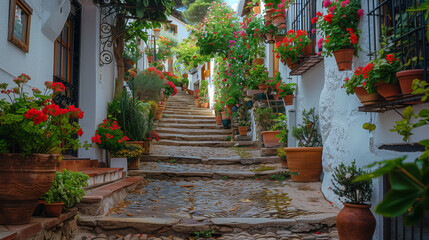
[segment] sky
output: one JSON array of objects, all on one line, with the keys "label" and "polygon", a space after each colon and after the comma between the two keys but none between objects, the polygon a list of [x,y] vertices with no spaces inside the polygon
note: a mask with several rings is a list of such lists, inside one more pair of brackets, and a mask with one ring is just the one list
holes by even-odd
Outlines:
[{"label": "sky", "polygon": [[230,6],[231,6],[232,9],[237,10],[238,5],[239,1],[240,0],[223,0]]}]

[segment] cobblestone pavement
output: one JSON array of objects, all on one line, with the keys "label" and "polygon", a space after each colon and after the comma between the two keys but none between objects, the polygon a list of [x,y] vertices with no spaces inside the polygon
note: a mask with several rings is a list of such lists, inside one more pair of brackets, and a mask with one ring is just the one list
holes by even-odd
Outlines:
[{"label": "cobblestone pavement", "polygon": [[157,162],[145,162],[140,164],[140,169],[148,170],[161,171],[189,172],[207,171],[230,172],[244,171],[248,172],[252,172],[256,173],[266,171],[280,169],[281,171],[281,164],[271,164],[249,165],[218,165],[196,164],[186,164],[177,162],[173,158],[169,163]]},{"label": "cobblestone pavement", "polygon": [[228,158],[243,157],[247,158],[254,157],[260,157],[260,150],[254,147],[237,147],[223,148],[201,147],[186,147],[172,146],[156,145],[156,143],[153,147],[153,155],[166,155],[187,156],[200,157],[204,159],[213,158],[225,158],[230,157]]}]

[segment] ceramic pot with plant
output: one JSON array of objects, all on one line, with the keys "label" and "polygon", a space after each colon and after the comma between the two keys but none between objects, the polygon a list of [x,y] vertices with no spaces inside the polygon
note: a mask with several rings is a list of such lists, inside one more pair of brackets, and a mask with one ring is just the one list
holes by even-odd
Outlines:
[{"label": "ceramic pot with plant", "polygon": [[276,88],[278,93],[280,97],[282,97],[286,106],[288,105],[292,105],[293,103],[294,94],[296,87],[295,89],[296,84],[294,83],[282,83],[280,79],[276,84]]},{"label": "ceramic pot with plant", "polygon": [[214,105],[215,117],[217,126],[218,125],[222,125],[222,106],[220,102],[216,102]]},{"label": "ceramic pot with plant", "polygon": [[312,20],[312,24],[317,24],[317,28],[323,37],[318,41],[319,49],[323,48],[322,54],[325,56],[330,56],[334,55],[338,66],[339,71],[352,70],[353,56],[357,56],[358,52],[360,48],[358,44],[360,32],[359,27],[360,18],[364,15],[364,11],[361,7],[361,1],[323,1],[323,7],[327,9],[327,13],[324,16],[321,12],[317,12],[315,17]]},{"label": "ceramic pot with plant", "polygon": [[83,132],[76,120],[83,118],[83,112],[71,104],[68,108],[62,108],[52,100],[65,89],[63,84],[55,82],[45,82],[46,90],[42,91],[36,88],[32,88],[32,94],[26,91],[30,77],[24,73],[13,80],[16,86],[10,89],[6,83],[0,83],[1,97],[0,104],[0,186],[0,224],[24,224],[29,223],[33,212],[41,196],[48,191],[54,178],[56,166],[62,150],[69,149],[78,149],[82,145],[74,136],[81,136]]},{"label": "ceramic pot with plant", "polygon": [[292,129],[292,135],[298,142],[298,147],[289,147],[285,148],[287,156],[289,169],[290,169],[292,181],[299,182],[319,181],[322,167],[322,141],[318,129],[318,117],[315,112],[314,107],[308,111],[304,109],[302,113],[303,118],[302,123]]},{"label": "ceramic pot with plant", "polygon": [[264,131],[261,133],[263,137],[265,147],[277,147],[282,144],[286,146],[287,146],[288,131],[287,126],[287,118],[285,114],[279,113],[275,119],[273,121],[273,125],[270,130],[271,131]]},{"label": "ceramic pot with plant", "polygon": [[287,158],[286,153],[284,149],[284,147],[278,147],[277,150],[277,156],[280,158],[281,162],[281,166],[282,168],[286,168],[288,167],[287,162]]},{"label": "ceramic pot with plant", "polygon": [[344,207],[337,216],[336,223],[340,239],[361,240],[365,240],[372,239],[376,225],[376,221],[374,216],[370,210],[371,205],[366,204],[371,201],[372,189],[372,181],[368,180],[355,182],[354,178],[367,173],[356,166],[355,161],[353,161],[351,166],[346,166],[342,163],[338,166],[334,168],[332,184],[332,190],[340,199],[343,203]]},{"label": "ceramic pot with plant", "polygon": [[276,136],[282,131],[278,130],[279,126],[273,126],[276,124],[277,116],[274,114],[272,109],[267,107],[268,108],[257,108],[256,111],[256,120],[258,123],[259,127],[261,130],[261,134],[263,139],[264,145],[266,148],[270,148],[277,147],[279,144],[279,138]]},{"label": "ceramic pot with plant", "polygon": [[53,180],[52,184],[48,192],[43,195],[42,200],[45,200],[44,206],[44,210],[45,216],[50,217],[58,217],[61,215],[63,208],[68,209],[74,207],[82,199],[85,194],[83,187],[87,186],[88,182],[89,176],[79,172],[74,172],[68,171],[64,168],[63,172],[55,172],[55,176]]},{"label": "ceramic pot with plant", "polygon": [[276,57],[280,59],[282,63],[286,63],[291,70],[298,65],[298,61],[303,52],[302,52],[305,47],[311,43],[311,42],[306,31],[300,30],[295,31],[290,29],[286,34],[282,41],[277,41],[275,51]]},{"label": "ceramic pot with plant", "polygon": [[[143,153],[143,147],[138,145],[131,144],[127,144],[124,149],[121,149],[121,150],[117,152],[111,153],[111,167],[118,168],[122,168],[125,170],[123,171],[132,170],[137,170],[139,169],[140,157]],[[125,158],[125,162],[121,162],[121,160],[116,160],[116,158]]]},{"label": "ceramic pot with plant", "polygon": [[267,86],[266,82],[268,79],[268,72],[265,66],[263,65],[255,65],[250,71],[250,77],[251,81],[257,83],[259,89],[263,92],[268,89],[268,84]]},{"label": "ceramic pot with plant", "polygon": [[264,33],[265,37],[269,44],[270,43],[274,43],[274,40],[276,36],[278,33],[278,27],[275,25],[270,22],[272,21],[269,21],[265,20],[266,24],[262,27],[262,32]]},{"label": "ceramic pot with plant", "polygon": [[240,136],[247,136],[247,132],[249,128],[250,124],[248,121],[244,121],[243,120],[239,121],[238,129]]},{"label": "ceramic pot with plant", "polygon": [[112,120],[107,118],[103,122],[99,124],[95,134],[92,138],[92,142],[98,146],[99,148],[104,149],[110,152],[110,153],[114,153],[124,149],[126,145],[126,141],[131,140],[126,136],[125,136],[123,131],[118,124],[116,120]]}]

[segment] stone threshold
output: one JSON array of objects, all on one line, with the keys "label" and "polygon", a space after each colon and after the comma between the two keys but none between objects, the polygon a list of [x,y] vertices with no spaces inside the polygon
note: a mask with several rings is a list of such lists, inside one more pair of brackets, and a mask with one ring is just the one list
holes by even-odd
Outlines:
[{"label": "stone threshold", "polygon": [[128,195],[130,191],[134,190],[137,186],[137,185],[143,181],[143,177],[136,176],[134,177],[129,177],[117,182],[103,186],[86,193],[86,194],[78,205],[79,211],[81,213],[93,216],[106,214],[109,210],[109,209],[124,199]]},{"label": "stone threshold", "polygon": [[126,230],[126,233],[144,233],[148,234],[155,233],[159,231],[170,231],[176,233],[191,233],[199,231],[214,230],[218,233],[227,233],[239,230],[243,230],[254,233],[262,233],[269,229],[274,229],[278,231],[290,231],[294,233],[303,233],[324,230],[335,226],[336,218],[336,214],[332,213],[323,213],[304,216],[298,218],[288,219],[254,218],[213,218],[209,219],[204,217],[198,217],[186,219],[170,218],[157,218],[145,217],[141,218],[129,217],[124,218],[116,217],[82,217],[78,219],[78,225],[83,226],[88,230],[92,229],[99,233],[109,234],[110,233],[121,234],[121,231]]},{"label": "stone threshold", "polygon": [[144,155],[140,161],[143,162],[157,162],[159,161],[168,163],[169,161],[174,159],[176,163],[181,164],[181,163],[192,164],[197,164],[220,165],[232,165],[236,164],[241,165],[248,165],[267,164],[271,164],[280,163],[280,158],[276,156],[261,157],[245,158],[240,158],[236,157],[232,158],[214,158],[204,159],[200,157],[187,156],[171,155]]},{"label": "stone threshold", "polygon": [[30,239],[37,235],[41,235],[53,228],[61,225],[68,220],[76,216],[77,214],[77,208],[72,208],[65,212],[61,214],[58,218],[36,217],[32,217],[31,222],[27,224],[19,225],[0,225],[0,240],[23,240]]}]

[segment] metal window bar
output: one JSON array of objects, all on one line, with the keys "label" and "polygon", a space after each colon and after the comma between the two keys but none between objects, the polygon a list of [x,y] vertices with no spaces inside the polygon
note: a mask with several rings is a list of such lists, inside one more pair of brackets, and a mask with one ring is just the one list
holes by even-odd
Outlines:
[{"label": "metal window bar", "polygon": [[293,20],[291,24],[291,29],[295,30],[303,30],[307,31],[312,42],[312,54],[316,53],[315,48],[316,44],[316,34],[314,34],[312,30],[316,28],[316,24],[311,23],[312,18],[316,16],[316,6],[317,0],[295,0],[294,4],[290,8],[290,13],[294,15],[292,15]]},{"label": "metal window bar", "polygon": [[368,8],[367,12],[368,22],[369,56],[371,60],[376,58],[380,48],[382,28],[387,28],[387,36],[391,35],[394,46],[393,51],[403,64],[407,63],[412,58],[417,57],[417,62],[406,67],[406,69],[418,68],[425,69],[425,81],[428,81],[427,75],[428,59],[428,49],[426,35],[426,20],[424,16],[424,11],[420,12],[408,12],[407,10],[412,6],[414,7],[419,4],[424,2],[424,0],[381,0],[377,1],[371,0],[367,0],[367,4]]}]

